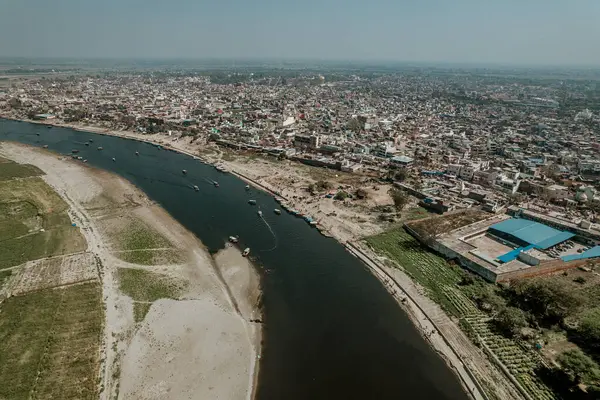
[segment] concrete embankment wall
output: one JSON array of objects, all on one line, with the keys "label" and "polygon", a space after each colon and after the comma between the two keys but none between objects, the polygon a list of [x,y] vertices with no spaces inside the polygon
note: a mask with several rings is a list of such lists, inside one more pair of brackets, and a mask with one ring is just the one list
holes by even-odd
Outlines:
[{"label": "concrete embankment wall", "polygon": [[513,280],[533,277],[551,274],[579,267],[585,265],[589,260],[585,259],[583,260],[576,260],[568,262],[565,262],[561,260],[555,260],[543,262],[536,266],[520,270],[499,274],[498,277],[497,282],[504,282]]}]

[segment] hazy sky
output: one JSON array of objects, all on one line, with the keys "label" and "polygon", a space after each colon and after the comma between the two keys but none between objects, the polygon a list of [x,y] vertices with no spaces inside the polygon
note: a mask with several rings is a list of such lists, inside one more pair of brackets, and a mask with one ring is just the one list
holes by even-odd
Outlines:
[{"label": "hazy sky", "polygon": [[0,0],[0,56],[159,58],[269,58],[424,61],[433,61],[517,64],[553,64],[600,65],[600,0],[299,0],[93,0]]}]

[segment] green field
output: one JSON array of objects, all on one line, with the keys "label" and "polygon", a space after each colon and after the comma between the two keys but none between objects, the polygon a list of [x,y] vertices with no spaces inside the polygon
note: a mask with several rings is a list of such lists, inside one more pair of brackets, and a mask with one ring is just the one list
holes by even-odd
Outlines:
[{"label": "green field", "polygon": [[103,321],[101,289],[97,283],[89,283],[60,289],[47,289],[21,296],[14,296],[5,300],[1,307],[0,322],[0,398],[13,400],[24,399],[93,399],[98,397],[97,379],[100,357],[99,350]]},{"label": "green field", "polygon": [[168,276],[139,269],[133,269],[121,268],[118,272],[119,286],[120,290],[134,300],[134,315],[136,322],[143,320],[152,302],[162,298],[177,299],[185,288],[185,284],[174,279]]},{"label": "green field", "polygon": [[[390,265],[401,269],[425,289],[428,296],[443,308],[446,312],[460,320],[460,325],[476,344],[484,344],[492,350],[524,388],[534,399],[547,400],[556,398],[550,389],[536,377],[535,370],[540,366],[541,358],[537,353],[522,346],[519,342],[504,337],[491,326],[489,315],[480,310],[472,300],[483,293],[494,290],[494,286],[472,276],[461,268],[448,262],[443,258],[428,250],[402,228],[397,228],[365,239],[366,243],[377,253],[386,257]],[[468,280],[470,284],[463,284]]]},{"label": "green field", "polygon": [[15,178],[23,178],[42,175],[43,173],[40,169],[32,165],[24,164],[20,164],[10,161],[3,159],[0,163],[0,181],[5,180],[9,180]]},{"label": "green field", "polygon": [[[0,269],[21,264],[25,262],[45,257],[77,252],[85,250],[86,243],[78,228],[72,227],[70,219],[67,213],[68,206],[41,178],[33,176],[24,178],[25,172],[14,168],[13,163],[1,162],[0,167],[0,173],[4,178],[0,183]],[[32,172],[30,168],[26,170]]]}]

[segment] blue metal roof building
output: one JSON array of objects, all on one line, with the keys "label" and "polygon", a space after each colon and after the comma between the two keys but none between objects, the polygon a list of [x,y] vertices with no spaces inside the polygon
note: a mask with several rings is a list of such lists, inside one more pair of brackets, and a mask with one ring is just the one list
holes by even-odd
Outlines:
[{"label": "blue metal roof building", "polygon": [[540,223],[526,219],[512,218],[493,225],[489,229],[490,233],[507,239],[514,242],[524,247],[531,245],[536,248],[543,249],[547,249],[571,238],[576,235],[567,231],[561,231]]},{"label": "blue metal roof building", "polygon": [[563,261],[567,262],[568,261],[572,261],[576,260],[592,258],[596,257],[600,257],[600,246],[596,246],[582,253],[578,254],[570,255],[561,257]]}]

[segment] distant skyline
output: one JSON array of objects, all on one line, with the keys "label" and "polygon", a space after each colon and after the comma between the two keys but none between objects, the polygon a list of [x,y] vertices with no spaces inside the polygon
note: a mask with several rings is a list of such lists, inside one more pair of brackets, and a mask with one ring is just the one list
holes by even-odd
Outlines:
[{"label": "distant skyline", "polygon": [[0,0],[0,57],[138,58],[167,59],[249,58],[418,62],[431,63],[443,62],[471,64],[600,66],[600,0],[498,0],[493,2],[482,0],[371,0],[367,2],[354,0],[306,0],[302,2],[283,0],[223,0],[210,2],[199,0],[53,0]]}]

